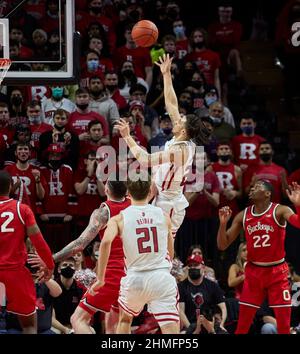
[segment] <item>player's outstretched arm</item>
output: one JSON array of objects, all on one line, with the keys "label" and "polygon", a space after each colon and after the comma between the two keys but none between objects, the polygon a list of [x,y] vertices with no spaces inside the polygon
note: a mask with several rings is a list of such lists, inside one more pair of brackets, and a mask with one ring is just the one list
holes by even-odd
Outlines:
[{"label": "player's outstretched arm", "polygon": [[67,245],[60,251],[53,255],[53,258],[56,263],[61,261],[83,250],[91,241],[95,239],[101,229],[107,224],[109,217],[109,212],[104,203],[99,208],[94,210],[90,218],[89,224],[86,228],[78,238]]},{"label": "player's outstretched arm", "polygon": [[122,219],[122,215],[118,213],[118,215],[110,219],[107,225],[105,232],[100,244],[99,251],[99,257],[97,263],[97,281],[93,284],[89,290],[90,295],[95,295],[98,291],[105,283],[104,281],[106,269],[111,249],[111,245],[116,236],[121,233],[121,229],[119,224],[121,224]]},{"label": "player's outstretched arm", "polygon": [[176,121],[181,119],[178,107],[178,102],[172,81],[171,70],[172,58],[169,57],[169,54],[163,54],[155,64],[159,66],[162,74],[163,76],[164,87],[164,91],[165,103],[167,111],[168,112],[172,122],[174,124]]},{"label": "player's outstretched arm", "polygon": [[242,211],[238,214],[237,214],[233,220],[231,227],[227,230],[227,224],[232,215],[232,211],[231,210],[227,205],[219,210],[219,217],[220,223],[218,232],[217,237],[217,245],[219,249],[223,251],[224,250],[228,248],[228,247],[238,236],[243,227],[243,211]]},{"label": "player's outstretched arm", "polygon": [[293,182],[286,191],[287,195],[296,208],[297,214],[295,214],[293,210],[286,206],[281,205],[277,208],[276,213],[276,217],[280,220],[282,219],[289,222],[292,225],[297,228],[300,228],[300,186],[295,182]]},{"label": "player's outstretched arm", "polygon": [[128,123],[123,119],[121,117],[117,124],[115,124],[115,128],[118,129],[122,137],[125,141],[130,150],[134,156],[142,166],[151,167],[159,165],[170,162],[177,166],[181,166],[186,162],[187,156],[187,152],[185,143],[173,145],[169,150],[156,152],[150,154],[138,145],[135,140],[131,137]]}]

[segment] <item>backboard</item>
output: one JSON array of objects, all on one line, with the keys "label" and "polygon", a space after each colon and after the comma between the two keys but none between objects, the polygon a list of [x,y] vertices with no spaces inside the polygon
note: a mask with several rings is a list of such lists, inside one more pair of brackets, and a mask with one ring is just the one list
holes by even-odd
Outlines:
[{"label": "backboard", "polygon": [[8,1],[0,1],[0,58],[11,58],[12,64],[2,85],[28,85],[40,83],[52,85],[53,84],[66,84],[77,83],[79,79],[80,36],[78,32],[75,32],[75,0],[55,0],[51,1],[41,0],[12,0]]}]

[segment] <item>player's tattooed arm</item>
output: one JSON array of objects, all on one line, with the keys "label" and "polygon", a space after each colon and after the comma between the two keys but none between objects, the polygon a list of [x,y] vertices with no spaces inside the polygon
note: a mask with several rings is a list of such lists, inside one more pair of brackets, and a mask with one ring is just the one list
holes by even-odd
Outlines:
[{"label": "player's tattooed arm", "polygon": [[106,226],[109,219],[109,211],[105,204],[102,204],[98,209],[94,210],[90,218],[89,224],[79,237],[75,240],[70,243],[66,246],[60,251],[53,255],[54,262],[59,262],[83,250],[98,234],[101,229]]}]

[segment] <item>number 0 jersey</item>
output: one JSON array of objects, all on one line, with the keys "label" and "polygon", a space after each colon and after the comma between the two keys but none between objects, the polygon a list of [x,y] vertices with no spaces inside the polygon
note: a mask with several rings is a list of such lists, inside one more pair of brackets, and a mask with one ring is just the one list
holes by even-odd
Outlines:
[{"label": "number 0 jersey", "polygon": [[254,205],[247,207],[244,212],[243,221],[247,246],[247,261],[254,262],[269,263],[283,260],[285,256],[285,249],[284,245],[285,237],[285,231],[286,223],[281,226],[276,218],[276,209],[279,204],[271,203],[270,204],[266,211],[260,214],[254,214]]},{"label": "number 0 jersey", "polygon": [[161,208],[156,207],[152,205],[148,205],[140,206],[132,205],[125,210],[121,211],[123,218],[124,227],[122,237],[126,266],[127,270],[140,271],[168,268],[170,267],[170,260],[168,254],[168,228],[165,217]]}]

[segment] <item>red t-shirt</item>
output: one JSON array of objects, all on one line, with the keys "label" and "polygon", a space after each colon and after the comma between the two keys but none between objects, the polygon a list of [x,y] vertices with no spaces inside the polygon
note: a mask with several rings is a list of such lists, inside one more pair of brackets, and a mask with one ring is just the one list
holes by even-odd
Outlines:
[{"label": "red t-shirt", "polygon": [[[90,216],[93,211],[98,208],[103,200],[103,196],[101,198],[98,192],[97,185],[96,177],[95,175],[90,178],[87,189],[82,195],[77,195],[77,201],[78,205],[77,214],[79,216]],[[75,172],[74,179],[73,183],[81,183],[87,175],[86,169],[80,168]]]},{"label": "red t-shirt", "polygon": [[0,270],[16,269],[23,266],[26,262],[27,258],[27,253],[25,243],[26,235],[26,228],[33,226],[36,222],[34,215],[28,206],[7,197],[0,197],[0,224],[1,228],[0,247]]},{"label": "red t-shirt", "polygon": [[183,40],[176,41],[176,56],[178,59],[182,59],[187,55],[189,48],[189,40],[187,39]]},{"label": "red t-shirt", "polygon": [[[17,176],[20,177],[21,182],[21,186],[15,191],[15,199],[16,199],[25,204],[29,205],[33,212],[35,213],[37,212],[37,208],[42,202],[38,200],[36,192],[36,186],[35,179],[31,171],[34,169],[40,170],[37,167],[30,164],[27,170],[20,170],[14,162],[13,164],[6,166],[5,169],[12,177],[14,183],[18,182],[17,181]],[[40,180],[43,187],[47,192],[47,184],[41,172]]]},{"label": "red t-shirt", "polygon": [[239,190],[238,189],[238,182],[235,173],[235,166],[232,162],[228,165],[222,165],[218,162],[211,164],[213,170],[216,174],[218,178],[221,190],[220,199],[220,203],[219,207],[228,206],[230,207],[233,213],[233,215],[237,214],[239,211],[238,204],[236,198],[232,200],[228,200],[224,194],[221,192],[225,189]]},{"label": "red t-shirt", "polygon": [[118,88],[111,97],[111,99],[115,101],[119,110],[124,109],[127,107],[127,102],[125,98],[120,94],[120,90]]},{"label": "red t-shirt", "polygon": [[96,119],[97,120],[102,124],[103,133],[103,137],[109,135],[109,131],[108,124],[105,118],[96,112],[92,111],[91,111],[87,113],[80,113],[77,111],[75,111],[70,114],[67,126],[67,130],[73,133],[74,134],[79,135],[85,132],[87,132],[87,126],[89,122]]},{"label": "red t-shirt", "polygon": [[254,206],[253,205],[246,208],[244,216],[244,227],[247,246],[247,261],[256,262],[274,262],[283,259],[285,256],[285,247],[284,243],[286,234],[285,230],[285,226],[281,226],[275,217],[276,207],[279,205],[271,202],[269,208],[262,214],[255,214]]},{"label": "red t-shirt", "polygon": [[232,138],[231,143],[233,151],[234,160],[237,165],[240,166],[243,171],[247,169],[251,165],[255,164],[259,162],[258,150],[260,143],[266,139],[258,135],[250,136],[244,136],[243,133]]},{"label": "red t-shirt", "polygon": [[[214,209],[215,209],[206,196],[202,190],[194,201],[191,206],[186,209],[186,217],[193,220],[206,219],[211,218],[214,214]],[[205,172],[204,177],[204,188],[210,193],[220,193],[220,187],[218,179],[214,172]],[[185,184],[191,184],[189,181]]]},{"label": "red t-shirt", "polygon": [[[39,147],[39,139],[41,134],[48,131],[52,131],[53,129],[54,128],[50,125],[46,123],[43,122],[39,125],[33,125],[35,124],[30,125],[31,134],[31,142],[34,149],[37,150]],[[33,157],[31,153],[31,158]]]},{"label": "red t-shirt", "polygon": [[207,82],[207,84],[214,85],[215,81],[214,74],[215,76],[215,70],[217,70],[221,65],[220,57],[219,54],[209,49],[205,49],[204,51],[194,51],[190,53],[185,56],[185,61],[192,61],[196,63],[199,69],[204,75]]},{"label": "red t-shirt", "polygon": [[247,171],[244,176],[243,181],[244,188],[249,186],[253,175],[256,175],[258,179],[264,179],[268,181],[272,184],[274,191],[272,198],[272,201],[276,203],[280,203],[282,198],[282,191],[281,174],[286,172],[284,168],[274,163],[269,164],[271,165],[266,165],[259,163],[249,167]]},{"label": "red t-shirt", "polygon": [[296,183],[300,184],[300,168],[296,170],[289,175],[287,179],[289,185],[290,184],[293,182],[298,182]]},{"label": "red t-shirt", "polygon": [[220,22],[216,22],[211,24],[208,29],[209,37],[210,42],[214,45],[221,50],[228,50],[233,48],[237,48],[239,47],[242,35],[242,26],[239,22],[231,21],[230,23],[222,24]]},{"label": "red t-shirt", "polygon": [[125,46],[117,48],[113,56],[115,68],[119,69],[125,61],[129,61],[133,63],[136,77],[146,78],[145,67],[152,67],[152,63],[149,49],[147,48],[139,47],[130,49]]},{"label": "red t-shirt", "polygon": [[43,201],[43,205],[42,209],[44,214],[51,214],[48,216],[64,216],[64,214],[73,215],[72,205],[69,201],[74,194],[73,185],[73,172],[71,167],[67,165],[62,165],[56,172],[48,168],[44,167],[41,168],[41,171],[45,179],[48,186],[46,195]]},{"label": "red t-shirt", "polygon": [[[121,237],[118,235],[114,240],[112,243],[111,248],[110,254],[107,265],[107,269],[122,268],[126,267],[125,266],[125,262],[124,258],[123,245]],[[125,200],[121,202],[117,202],[109,200],[108,200],[102,204],[105,204],[109,210],[110,219],[111,218],[117,215],[123,210],[130,206],[132,204],[131,203],[130,199],[125,198]],[[100,239],[101,241],[104,235],[105,229],[102,229],[99,234]]]}]

